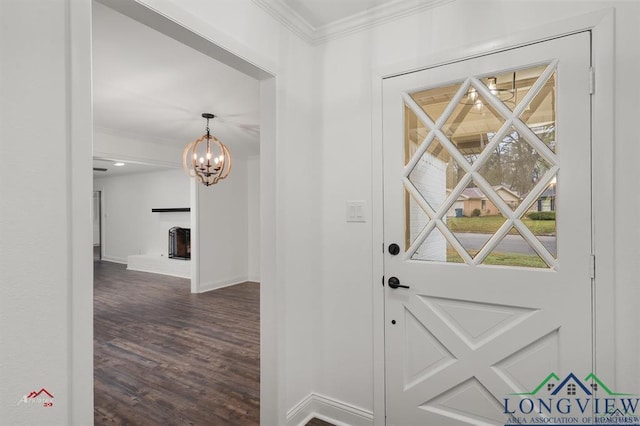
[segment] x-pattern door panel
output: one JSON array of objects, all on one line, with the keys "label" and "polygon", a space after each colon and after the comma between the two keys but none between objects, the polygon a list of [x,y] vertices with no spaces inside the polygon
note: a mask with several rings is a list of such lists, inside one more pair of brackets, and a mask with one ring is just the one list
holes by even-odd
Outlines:
[{"label": "x-pattern door panel", "polygon": [[398,255],[385,254],[385,277],[396,277],[410,288],[386,288],[385,325],[387,425],[505,425],[503,397],[530,389],[548,373],[590,372],[592,359],[591,332],[592,306],[589,262],[591,249],[590,143],[588,73],[590,58],[588,33],[583,33],[388,79],[383,86],[384,152],[384,243],[397,243],[402,249]]}]

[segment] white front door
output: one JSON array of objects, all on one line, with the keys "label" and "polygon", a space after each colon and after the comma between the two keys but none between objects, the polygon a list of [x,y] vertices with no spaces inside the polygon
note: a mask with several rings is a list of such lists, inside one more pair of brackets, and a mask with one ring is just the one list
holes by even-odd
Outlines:
[{"label": "white front door", "polygon": [[504,425],[510,422],[504,398],[518,394],[532,394],[545,378],[584,374],[583,381],[592,370],[591,223],[590,91],[589,86],[590,34],[586,32],[387,79],[383,87],[386,408],[388,425]]}]

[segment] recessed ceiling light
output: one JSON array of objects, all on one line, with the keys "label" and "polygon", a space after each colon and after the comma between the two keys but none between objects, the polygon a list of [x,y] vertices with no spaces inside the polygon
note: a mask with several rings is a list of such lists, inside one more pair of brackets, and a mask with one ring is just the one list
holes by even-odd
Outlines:
[{"label": "recessed ceiling light", "polygon": [[116,162],[112,164],[115,166],[118,167],[124,166],[126,164],[122,162]]}]

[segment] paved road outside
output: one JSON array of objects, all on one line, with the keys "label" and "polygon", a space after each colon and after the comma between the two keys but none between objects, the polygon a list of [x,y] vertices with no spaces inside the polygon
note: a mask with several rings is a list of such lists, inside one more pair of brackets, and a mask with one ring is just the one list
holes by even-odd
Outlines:
[{"label": "paved road outside", "polygon": [[[536,253],[530,245],[519,235],[507,235],[496,247],[495,251],[505,253],[532,254]],[[455,233],[455,235],[462,244],[468,250],[480,250],[493,234],[465,233]],[[556,256],[556,236],[539,236],[537,237],[552,255]]]}]

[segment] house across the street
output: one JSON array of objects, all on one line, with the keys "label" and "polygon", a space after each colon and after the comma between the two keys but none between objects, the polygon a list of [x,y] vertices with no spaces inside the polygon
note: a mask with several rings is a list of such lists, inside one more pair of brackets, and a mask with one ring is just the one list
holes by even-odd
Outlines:
[{"label": "house across the street", "polygon": [[[480,188],[474,187],[465,188],[448,213],[448,217],[461,217],[465,216],[470,217],[475,209],[480,210],[480,216],[487,216],[500,214],[500,210],[495,205],[484,193]],[[503,201],[513,210],[520,204],[521,200],[518,194],[501,185],[492,187]]]}]

